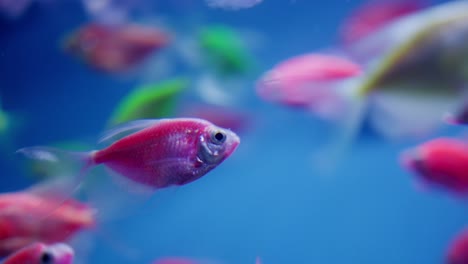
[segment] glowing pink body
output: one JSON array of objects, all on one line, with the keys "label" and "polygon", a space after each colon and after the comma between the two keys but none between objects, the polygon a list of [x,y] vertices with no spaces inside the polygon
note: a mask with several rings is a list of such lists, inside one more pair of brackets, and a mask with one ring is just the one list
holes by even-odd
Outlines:
[{"label": "glowing pink body", "polygon": [[403,165],[423,179],[427,183],[443,187],[456,193],[464,195],[468,194],[468,145],[464,141],[446,138],[438,138],[425,143],[412,150],[405,152],[402,156],[402,161]]},{"label": "glowing pink body", "polygon": [[0,195],[0,256],[5,256],[26,246],[34,242],[54,243],[66,241],[79,231],[85,229],[95,226],[94,212],[91,208],[77,201],[69,200],[59,207],[60,199],[46,198],[25,192],[19,192],[17,193],[9,193]]},{"label": "glowing pink body", "polygon": [[21,249],[7,257],[2,264],[45,264],[43,263],[51,264],[72,264],[74,257],[74,252],[70,247],[65,244],[56,244],[48,246],[48,245],[41,243],[33,243]]},{"label": "glowing pink body", "polygon": [[299,106],[303,107],[321,103],[327,101],[336,96],[336,91],[333,90],[336,83],[348,78],[356,76],[361,73],[361,67],[347,59],[336,56],[320,54],[305,54],[305,55],[294,57],[283,62],[274,67],[271,71],[267,72],[257,83],[257,92],[260,97],[268,101],[276,101],[291,106]]},{"label": "glowing pink body", "polygon": [[86,25],[81,28],[69,38],[65,46],[65,50],[82,59],[89,64],[98,69],[107,72],[120,72],[125,71],[141,62],[152,53],[166,46],[169,42],[169,36],[165,33],[154,28],[135,24],[121,25],[115,26],[92,23]]},{"label": "glowing pink body", "polygon": [[[91,158],[94,165],[103,164],[119,174],[141,184],[154,188],[162,188],[172,185],[183,185],[191,182],[201,177],[214,168],[231,155],[241,141],[233,132],[217,127],[206,121],[199,119],[182,118],[180,119],[168,119],[160,121],[147,128],[120,139],[107,148],[93,153]],[[221,133],[225,137],[223,142],[211,149],[206,146],[211,142],[213,133]]]}]

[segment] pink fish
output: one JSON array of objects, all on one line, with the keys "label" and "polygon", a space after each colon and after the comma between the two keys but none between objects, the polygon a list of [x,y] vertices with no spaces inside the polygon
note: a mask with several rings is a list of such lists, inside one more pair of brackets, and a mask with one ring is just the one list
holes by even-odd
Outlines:
[{"label": "pink fish", "polygon": [[351,15],[343,24],[341,31],[341,39],[345,45],[353,43],[369,35],[378,29],[403,16],[408,15],[422,9],[426,6],[422,1],[418,0],[402,1],[404,0],[390,1],[373,1],[361,7],[351,14]]},{"label": "pink fish", "polygon": [[74,256],[74,252],[72,248],[65,244],[60,243],[49,245],[42,243],[33,243],[13,253],[4,260],[3,264],[69,264],[73,263]]},{"label": "pink fish", "polygon": [[170,41],[168,34],[156,28],[152,27],[135,24],[113,25],[91,23],[83,26],[69,37],[65,42],[64,49],[71,54],[80,58],[93,67],[104,72],[115,73],[126,71],[140,63],[150,55],[166,46]]},{"label": "pink fish", "polygon": [[451,244],[448,250],[445,263],[448,264],[468,264],[468,229],[465,229],[457,236]]},{"label": "pink fish", "polygon": [[447,138],[437,138],[421,145],[402,154],[401,159],[403,166],[420,177],[425,183],[445,188],[458,194],[463,195],[468,194],[468,146],[465,141]]},{"label": "pink fish", "polygon": [[327,116],[329,111],[334,112],[340,107],[340,97],[336,89],[336,85],[349,78],[357,76],[361,73],[361,67],[358,65],[346,59],[337,56],[321,54],[307,54],[291,58],[277,65],[271,70],[264,74],[257,83],[257,93],[262,99],[283,104],[289,106],[293,106],[305,108],[309,108],[313,111],[321,114],[322,112]]},{"label": "pink fish", "polygon": [[234,152],[240,142],[239,136],[229,130],[218,127],[205,120],[194,118],[176,118],[172,119],[148,120],[134,121],[116,128],[108,133],[105,140],[126,133],[131,134],[117,140],[106,148],[81,154],[64,152],[60,150],[44,147],[38,147],[26,148],[18,151],[32,158],[45,159],[58,159],[60,154],[68,154],[83,162],[83,169],[79,176],[84,176],[86,169],[101,164],[120,176],[144,187],[148,187],[153,190],[175,185],[183,185],[198,179],[216,167]]},{"label": "pink fish", "polygon": [[95,210],[80,202],[72,199],[65,201],[52,195],[49,197],[36,194],[32,192],[24,191],[20,192],[5,193],[0,195],[0,256],[6,256],[34,242],[54,243],[66,241],[79,231],[91,228],[95,226]]}]

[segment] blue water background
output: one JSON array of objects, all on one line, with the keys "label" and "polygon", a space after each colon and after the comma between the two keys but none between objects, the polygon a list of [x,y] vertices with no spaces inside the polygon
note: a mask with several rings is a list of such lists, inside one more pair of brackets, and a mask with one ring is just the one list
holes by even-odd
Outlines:
[{"label": "blue water background", "polygon": [[[421,191],[416,188],[416,180],[398,165],[397,155],[403,149],[421,141],[395,145],[373,138],[364,138],[358,142],[333,175],[326,177],[319,175],[310,162],[310,153],[326,136],[323,124],[315,121],[307,114],[264,103],[255,96],[253,78],[249,84],[251,91],[246,108],[254,113],[260,120],[253,130],[242,134],[242,143],[234,155],[205,177],[189,185],[162,193],[129,218],[104,226],[118,240],[143,252],[137,263],[148,263],[161,256],[184,256],[219,260],[225,263],[254,263],[255,256],[261,256],[265,264],[308,263],[431,264],[442,263],[449,242],[468,222],[467,202],[455,199],[445,192]],[[34,7],[21,20],[14,22],[3,20],[0,25],[0,89],[3,109],[23,115],[25,121],[22,129],[15,133],[15,147],[20,147],[78,138],[97,138],[117,102],[140,81],[132,79],[124,80],[95,72],[60,51],[57,40],[88,19],[78,2],[64,1],[58,4]],[[196,13],[207,23],[225,23],[232,26],[257,30],[266,36],[265,46],[255,53],[263,71],[291,56],[324,48],[336,41],[337,29],[346,15],[363,1],[305,1],[268,0],[252,9],[235,12],[207,9],[200,0],[194,9],[181,10],[174,4],[164,4],[156,10],[174,20],[181,20]],[[10,191],[28,187],[31,182],[13,152],[1,154],[0,191]],[[132,263],[96,234],[96,246],[88,257],[90,263]]]}]

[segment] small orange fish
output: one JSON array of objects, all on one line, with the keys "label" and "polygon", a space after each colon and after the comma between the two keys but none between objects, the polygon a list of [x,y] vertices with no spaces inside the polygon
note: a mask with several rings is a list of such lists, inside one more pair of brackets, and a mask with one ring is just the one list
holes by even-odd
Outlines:
[{"label": "small orange fish", "polygon": [[53,243],[64,242],[81,230],[91,228],[95,226],[95,210],[84,204],[78,201],[71,199],[65,201],[61,198],[50,195],[50,197],[44,196],[26,191],[0,194],[0,256],[6,256],[34,242]]},{"label": "small orange fish", "polygon": [[445,188],[458,194],[464,195],[468,194],[468,146],[465,141],[448,138],[437,138],[408,151],[404,152],[401,157],[402,164],[410,171],[418,175],[425,183]]},{"label": "small orange fish", "polygon": [[108,25],[96,23],[91,23],[83,26],[71,35],[66,41],[64,45],[64,50],[73,55],[80,58],[93,67],[104,72],[115,73],[126,71],[140,63],[151,54],[165,47],[170,42],[170,38],[168,34],[156,28],[152,27],[135,24],[113,25]]},{"label": "small orange fish", "polygon": [[72,248],[66,244],[60,243],[55,244],[51,245],[47,245],[43,243],[33,243],[13,253],[1,263],[6,264],[72,264],[74,259],[74,252]]}]

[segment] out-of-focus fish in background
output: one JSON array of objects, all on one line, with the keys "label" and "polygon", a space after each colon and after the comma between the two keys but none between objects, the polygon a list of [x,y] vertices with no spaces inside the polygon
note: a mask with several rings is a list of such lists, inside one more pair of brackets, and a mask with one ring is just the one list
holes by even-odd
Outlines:
[{"label": "out-of-focus fish in background", "polygon": [[[174,185],[184,185],[200,178],[216,167],[232,154],[240,143],[239,137],[232,131],[218,127],[205,120],[193,118],[175,118],[171,119],[140,120],[127,123],[110,130],[103,139],[105,141],[114,140],[111,145],[101,150],[78,153],[65,151],[48,147],[35,147],[25,148],[18,151],[33,159],[44,160],[60,160],[66,158],[74,160],[82,165],[80,172],[76,172],[76,178],[80,184],[90,168],[102,164],[109,168],[111,173],[118,174],[122,180],[128,179],[128,185],[134,184],[140,190],[148,189],[152,191]],[[126,134],[123,138],[118,138]]]},{"label": "out-of-focus fish in background", "polygon": [[171,38],[168,33],[158,28],[135,23],[117,24],[113,24],[95,23],[91,22],[82,26],[67,37],[63,44],[64,51],[80,59],[94,68],[107,73],[120,73],[128,71],[140,64],[152,54],[162,49],[171,42]]},{"label": "out-of-focus fish in background", "polygon": [[[334,166],[338,158],[356,137],[365,122],[376,132],[384,138],[390,140],[425,137],[435,132],[441,125],[442,116],[448,111],[452,111],[461,104],[461,100],[468,77],[466,69],[468,53],[465,43],[468,38],[468,3],[463,1],[455,1],[416,12],[412,12],[372,30],[368,35],[349,44],[343,52],[352,61],[359,64],[363,71],[361,75],[335,83],[335,87],[326,86],[322,89],[340,91],[334,93],[334,97],[327,97],[335,100],[334,104],[341,106],[342,114],[336,114],[337,119],[334,123],[338,124],[338,135],[334,137],[331,144],[323,149],[321,154],[322,158],[326,156],[333,160],[328,166]],[[323,158],[318,163],[324,163]]]},{"label": "out-of-focus fish in background", "polygon": [[236,10],[253,7],[254,6],[262,2],[264,0],[205,0],[208,6],[214,8],[221,8],[229,10]]},{"label": "out-of-focus fish in background", "polygon": [[339,115],[343,113],[344,102],[340,101],[341,96],[335,86],[337,82],[341,83],[345,80],[357,76],[362,73],[361,67],[357,64],[347,59],[338,56],[315,53],[311,53],[294,57],[280,63],[267,72],[257,81],[256,88],[257,94],[263,99],[270,102],[279,103],[287,106],[305,108],[312,111],[319,116],[329,119],[336,119],[335,115]]},{"label": "out-of-focus fish in background", "polygon": [[389,1],[391,0],[374,0],[365,4],[352,12],[349,16],[343,23],[339,33],[339,37],[344,45],[350,44],[360,40],[371,34],[377,30],[399,18],[421,10],[429,5],[420,0],[413,0],[409,1],[399,0]]},{"label": "out-of-focus fish in background", "polygon": [[95,226],[95,210],[86,204],[71,198],[65,201],[58,191],[52,185],[42,184],[33,187],[24,191],[13,192],[0,194],[0,256],[6,256],[34,242],[52,243],[65,242],[70,239],[80,231],[90,229]]},{"label": "out-of-focus fish in background", "polygon": [[43,243],[37,242],[29,245],[13,253],[5,259],[2,263],[5,264],[72,264],[74,260],[74,251],[69,245],[62,243],[53,244],[49,245]]},{"label": "out-of-focus fish in background", "polygon": [[444,263],[449,264],[463,264],[468,263],[468,229],[465,229],[461,232],[455,237],[449,246],[448,250],[447,251],[446,258]]},{"label": "out-of-focus fish in background", "polygon": [[179,77],[177,78],[168,79],[157,83],[144,85],[133,90],[122,99],[114,111],[110,119],[109,124],[112,126],[139,119],[156,119],[160,118],[173,117],[176,111],[178,105],[177,100],[181,93],[186,90],[190,83],[189,78]]},{"label": "out-of-focus fish in background", "polygon": [[462,140],[447,138],[437,138],[424,143],[416,147],[402,153],[401,158],[401,164],[408,170],[416,175],[422,183],[423,186],[433,186],[447,190],[461,196],[466,196],[468,193],[468,145],[466,141]]}]

